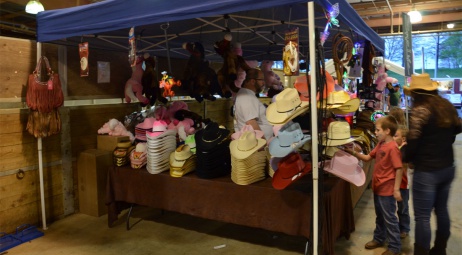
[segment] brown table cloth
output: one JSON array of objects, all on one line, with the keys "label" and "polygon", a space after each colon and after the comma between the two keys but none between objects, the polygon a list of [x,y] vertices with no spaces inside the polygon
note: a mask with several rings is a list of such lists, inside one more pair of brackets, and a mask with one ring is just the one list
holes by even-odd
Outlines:
[{"label": "brown table cloth", "polygon": [[[132,203],[181,213],[213,220],[253,227],[298,236],[310,238],[312,217],[312,184],[311,175],[306,176],[284,190],[275,190],[271,184],[271,178],[249,185],[237,185],[231,181],[230,176],[212,179],[200,179],[194,173],[178,178],[171,177],[168,171],[160,174],[149,174],[145,168],[135,170],[128,167],[111,167],[108,172],[107,194],[108,216],[108,222],[109,228],[116,221],[120,212]],[[320,237],[325,254],[334,254],[334,243],[336,239],[342,236],[349,238],[350,233],[354,231],[354,220],[350,189],[350,184],[343,180],[335,177],[329,177],[324,180],[324,198],[319,200],[324,202],[324,208],[320,211],[319,216],[322,223],[322,233]]]}]

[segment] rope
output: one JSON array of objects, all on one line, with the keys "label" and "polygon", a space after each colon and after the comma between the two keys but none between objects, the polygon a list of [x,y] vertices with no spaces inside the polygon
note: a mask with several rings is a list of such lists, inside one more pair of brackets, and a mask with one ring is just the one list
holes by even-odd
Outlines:
[{"label": "rope", "polygon": [[[350,60],[352,56],[353,43],[351,39],[346,36],[344,36],[340,33],[338,33],[334,36],[333,41],[333,59],[337,77],[338,80],[341,80],[341,77],[343,77],[344,69],[345,69],[344,64],[348,63]],[[345,53],[347,53],[345,59],[340,59],[345,56]]]}]

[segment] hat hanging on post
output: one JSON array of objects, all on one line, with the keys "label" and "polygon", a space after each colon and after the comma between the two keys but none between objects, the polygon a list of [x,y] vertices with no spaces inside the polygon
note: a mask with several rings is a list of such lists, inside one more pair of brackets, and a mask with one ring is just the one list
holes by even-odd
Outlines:
[{"label": "hat hanging on post", "polygon": [[357,186],[362,186],[365,182],[365,174],[362,168],[358,164],[358,159],[350,154],[342,150],[338,150],[334,155],[334,157],[330,160],[325,162],[324,170],[341,178]]}]

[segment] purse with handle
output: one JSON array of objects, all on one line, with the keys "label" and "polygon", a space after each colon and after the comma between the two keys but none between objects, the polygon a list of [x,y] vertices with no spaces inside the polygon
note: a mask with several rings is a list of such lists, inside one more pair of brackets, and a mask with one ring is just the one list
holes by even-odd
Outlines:
[{"label": "purse with handle", "polygon": [[[35,110],[46,113],[50,112],[54,109],[59,107],[63,105],[64,99],[63,93],[61,87],[60,79],[58,74],[53,72],[46,57],[42,56],[39,60],[35,69],[33,73],[29,75],[27,92],[26,101],[27,105],[30,109]],[[42,64],[45,62],[48,79],[47,81],[40,81]]]},{"label": "purse with handle", "polygon": [[[26,99],[26,103],[30,110],[27,126],[26,128],[28,132],[37,138],[44,137],[59,133],[61,129],[61,121],[58,108],[63,105],[64,98],[59,77],[60,76],[52,71],[48,59],[43,55],[39,60],[33,73],[29,75],[28,85]],[[41,81],[40,78],[42,62],[46,64],[46,70],[48,77],[48,81]]]}]

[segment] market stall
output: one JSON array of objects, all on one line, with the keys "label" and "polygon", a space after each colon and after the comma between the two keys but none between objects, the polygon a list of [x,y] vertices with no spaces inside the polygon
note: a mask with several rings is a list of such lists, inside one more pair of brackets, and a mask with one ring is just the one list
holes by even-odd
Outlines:
[{"label": "market stall", "polygon": [[[308,58],[315,55],[315,29],[324,30],[334,18],[340,19],[339,27],[332,28],[332,33],[337,32],[354,34],[356,38],[369,41],[381,52],[384,48],[384,41],[367,26],[346,1],[340,0],[335,2],[318,0],[307,4],[301,1],[287,0],[254,1],[240,0],[221,2],[210,0],[199,2],[183,1],[185,0],[164,1],[155,5],[147,1],[122,1],[112,0],[79,7],[42,12],[37,15],[38,42],[51,42],[67,45],[87,39],[93,47],[117,48],[128,51],[128,29],[135,26],[141,43],[139,52],[149,52],[157,56],[185,58],[185,53],[181,51],[181,44],[190,41],[202,41],[206,49],[211,49],[215,41],[222,39],[224,33],[233,33],[238,42],[243,42],[242,50],[249,53],[242,56],[257,59],[281,59],[283,43],[280,42],[284,31],[294,26],[300,27],[300,44],[304,45],[300,51],[311,67],[319,67],[314,57]],[[310,116],[312,125],[311,132],[313,134],[312,145],[313,185],[313,209],[313,242],[317,245],[318,203],[318,152],[317,125],[318,121],[316,108],[312,106]],[[337,16],[326,19],[326,10],[337,2],[340,10]],[[219,57],[208,50],[208,60]],[[317,84],[316,75],[311,75],[310,84]],[[311,97],[310,105],[317,105],[317,97]],[[311,94],[316,94],[316,86],[311,86]],[[330,43],[327,39],[324,47],[328,49]],[[262,26],[269,29],[262,30]]]}]

